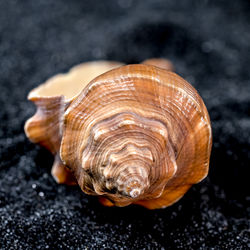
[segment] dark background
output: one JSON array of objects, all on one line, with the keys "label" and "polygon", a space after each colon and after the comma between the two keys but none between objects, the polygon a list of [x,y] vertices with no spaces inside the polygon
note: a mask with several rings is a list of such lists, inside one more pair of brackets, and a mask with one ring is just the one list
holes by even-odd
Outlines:
[{"label": "dark background", "polygon": [[[7,249],[85,248],[120,249],[173,249],[177,248],[192,249],[247,249],[250,245],[249,238],[250,162],[250,0],[184,1],[149,0],[135,1],[128,0],[108,1],[46,0],[8,1],[0,0],[0,248]],[[128,63],[137,63],[150,57],[167,57],[174,63],[177,72],[196,87],[206,103],[211,117],[214,139],[209,176],[203,182],[192,187],[182,200],[167,209],[148,211],[141,207],[131,206],[124,208],[106,208],[100,205],[95,198],[83,194],[78,187],[70,187],[56,184],[50,174],[50,169],[53,159],[47,151],[29,142],[23,132],[24,121],[35,112],[35,107],[25,99],[29,91],[56,73],[65,72],[74,65],[86,61],[100,59],[116,60]]]}]

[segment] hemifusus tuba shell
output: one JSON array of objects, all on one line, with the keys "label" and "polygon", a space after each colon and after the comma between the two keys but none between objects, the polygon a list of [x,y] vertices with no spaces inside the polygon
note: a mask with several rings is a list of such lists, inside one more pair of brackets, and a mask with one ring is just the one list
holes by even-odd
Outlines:
[{"label": "hemifusus tuba shell", "polygon": [[[166,207],[172,204],[181,198],[191,185],[200,181],[206,176],[208,171],[212,137],[209,117],[205,106],[201,98],[193,87],[179,76],[172,72],[150,65],[128,65],[113,69],[97,77],[87,85],[83,86],[80,94],[65,100],[66,93],[60,96],[60,100],[52,105],[60,107],[55,119],[46,119],[42,118],[47,127],[46,132],[49,139],[35,140],[31,135],[38,134],[43,131],[44,125],[39,117],[41,111],[26,124],[26,134],[34,141],[46,146],[55,154],[54,175],[58,182],[71,184],[76,180],[82,190],[86,193],[100,196],[101,202],[105,205],[125,206],[132,203],[141,205],[150,209]],[[44,107],[42,112],[52,112]],[[53,88],[53,83],[47,89]],[[59,130],[57,136],[55,130]],[[52,129],[53,133],[47,132]],[[70,175],[72,171],[74,178]]]}]

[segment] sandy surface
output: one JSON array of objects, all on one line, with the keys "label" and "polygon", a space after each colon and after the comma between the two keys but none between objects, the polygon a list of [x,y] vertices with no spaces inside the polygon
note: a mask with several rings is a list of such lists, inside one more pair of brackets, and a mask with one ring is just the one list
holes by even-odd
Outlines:
[{"label": "sandy surface", "polygon": [[[70,1],[29,0],[25,1],[0,1],[0,245],[1,249],[165,249],[250,249],[249,208],[250,142],[250,2],[246,0],[230,1],[182,1],[150,0],[136,1],[129,0],[109,1]],[[211,117],[214,140],[209,177],[199,184],[192,187],[182,200],[167,209],[150,211],[134,206],[123,208],[106,208],[101,206],[95,198],[83,194],[78,187],[70,187],[56,184],[50,174],[52,158],[49,152],[29,142],[24,135],[23,127],[25,120],[34,113],[35,107],[25,99],[29,91],[56,73],[65,72],[74,65],[86,61],[100,59],[116,60],[128,63],[137,63],[150,57],[167,57],[174,63],[177,72],[196,87],[206,103]]]}]

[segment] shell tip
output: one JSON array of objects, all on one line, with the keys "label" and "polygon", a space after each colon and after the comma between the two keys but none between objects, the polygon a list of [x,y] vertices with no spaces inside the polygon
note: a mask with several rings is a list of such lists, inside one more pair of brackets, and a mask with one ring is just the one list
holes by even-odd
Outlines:
[{"label": "shell tip", "polygon": [[132,189],[129,194],[132,198],[136,198],[141,194],[141,190],[138,188],[134,188],[136,189]]}]

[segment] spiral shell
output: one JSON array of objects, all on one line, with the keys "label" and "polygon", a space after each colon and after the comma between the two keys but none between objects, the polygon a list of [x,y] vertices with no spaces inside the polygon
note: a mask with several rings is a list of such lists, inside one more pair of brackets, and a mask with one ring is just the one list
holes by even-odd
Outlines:
[{"label": "spiral shell", "polygon": [[[82,89],[81,93],[70,100],[65,102],[61,108],[60,118],[55,121],[59,128],[57,147],[54,151],[57,159],[62,160],[59,165],[68,166],[78,184],[85,193],[100,196],[101,202],[105,205],[125,206],[132,203],[141,205],[150,209],[160,208],[168,206],[179,200],[192,185],[200,181],[207,175],[208,171],[212,140],[210,120],[205,106],[201,98],[192,86],[175,73],[150,65],[127,65],[109,71],[97,77]],[[29,132],[30,121],[25,130]],[[46,121],[51,126],[51,122]]]}]

